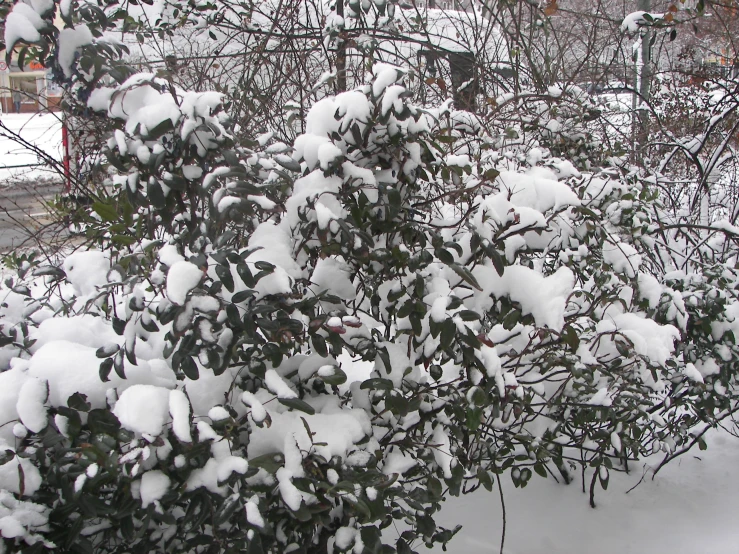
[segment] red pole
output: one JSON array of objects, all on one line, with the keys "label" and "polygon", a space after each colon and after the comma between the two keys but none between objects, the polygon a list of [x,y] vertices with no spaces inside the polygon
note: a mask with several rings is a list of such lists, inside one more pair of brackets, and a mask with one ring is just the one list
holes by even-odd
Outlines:
[{"label": "red pole", "polygon": [[62,130],[62,137],[64,152],[63,160],[65,180],[65,194],[71,194],[71,182],[70,159],[69,136],[66,115],[63,119]]}]

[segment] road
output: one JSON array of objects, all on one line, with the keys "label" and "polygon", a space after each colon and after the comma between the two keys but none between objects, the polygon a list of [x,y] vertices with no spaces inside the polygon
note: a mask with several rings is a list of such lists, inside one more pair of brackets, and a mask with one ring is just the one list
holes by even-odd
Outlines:
[{"label": "road", "polygon": [[17,249],[21,249],[37,245],[39,238],[45,242],[52,242],[64,234],[63,226],[57,224],[52,226],[52,220],[49,215],[47,203],[62,192],[62,186],[57,183],[38,183],[34,184],[16,184],[4,186],[0,186],[0,253],[5,254]]}]

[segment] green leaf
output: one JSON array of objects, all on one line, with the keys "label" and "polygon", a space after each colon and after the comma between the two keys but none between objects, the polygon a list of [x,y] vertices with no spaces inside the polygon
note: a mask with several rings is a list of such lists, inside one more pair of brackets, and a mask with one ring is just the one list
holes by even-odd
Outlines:
[{"label": "green leaf", "polygon": [[488,472],[484,468],[480,467],[477,472],[477,477],[483,487],[488,491],[492,491],[493,487],[493,480]]},{"label": "green leaf", "polygon": [[396,210],[400,208],[402,203],[400,194],[398,190],[394,188],[389,188],[387,192],[388,196],[388,200],[389,204],[395,208]]},{"label": "green leaf", "polygon": [[247,287],[252,288],[255,286],[256,282],[247,264],[243,263],[237,264],[237,272],[244,283]]},{"label": "green leaf", "polygon": [[403,417],[407,415],[410,411],[410,403],[405,397],[400,394],[388,394],[385,398],[385,406],[390,412],[398,416]]},{"label": "green leaf", "polygon": [[99,215],[103,221],[108,222],[116,221],[118,218],[118,214],[113,206],[100,202],[94,202],[92,206],[93,211]]},{"label": "green leaf", "polygon": [[572,326],[568,326],[564,328],[561,336],[564,341],[570,348],[572,352],[576,352],[579,348],[580,340],[576,331]]},{"label": "green leaf", "polygon": [[232,275],[229,267],[222,265],[216,265],[215,270],[216,274],[226,289],[230,292],[234,292],[234,283]]},{"label": "green leaf", "polygon": [[15,457],[15,453],[13,450],[7,449],[0,453],[0,466],[1,466],[12,461]]},{"label": "green leaf", "polygon": [[610,474],[609,470],[605,466],[601,466],[597,469],[598,473],[598,478],[603,489],[603,490],[607,490],[609,482]]},{"label": "green leaf", "polygon": [[160,185],[156,182],[149,182],[147,188],[147,195],[151,203],[155,208],[159,209],[163,209],[166,205],[166,198],[162,189]]},{"label": "green leaf", "polygon": [[435,252],[438,259],[443,263],[447,265],[451,265],[455,263],[454,257],[448,250],[441,248]]},{"label": "green leaf", "polygon": [[113,317],[112,322],[113,329],[117,335],[123,335],[126,325],[126,321],[119,318]]},{"label": "green leaf", "polygon": [[505,267],[504,261],[498,250],[492,247],[487,250],[487,252],[489,255],[495,269],[499,276],[503,276],[504,271]]},{"label": "green leaf", "polygon": [[234,294],[231,300],[232,303],[237,304],[242,303],[255,295],[254,290],[246,290],[244,291],[240,291]]},{"label": "green leaf", "polygon": [[452,319],[446,319],[442,324],[442,328],[440,336],[440,344],[442,348],[447,349],[451,349],[456,335],[456,325]]},{"label": "green leaf", "polygon": [[122,379],[126,379],[124,368],[124,352],[120,349],[113,358],[113,367],[117,375]]},{"label": "green leaf", "polygon": [[114,414],[108,409],[94,409],[89,412],[87,425],[94,434],[101,434],[108,435],[112,437],[116,436],[120,428],[120,423]]},{"label": "green leaf", "polygon": [[477,312],[470,310],[461,310],[453,315],[460,317],[464,321],[475,321],[480,319],[482,317]]},{"label": "green leaf", "polygon": [[196,363],[191,356],[186,355],[181,358],[180,367],[186,377],[192,380],[197,380],[199,377],[199,371]]},{"label": "green leaf", "polygon": [[107,358],[101,362],[99,369],[99,376],[101,381],[105,382],[109,381],[109,375],[113,367],[114,362],[113,358]]},{"label": "green leaf", "polygon": [[140,323],[142,327],[145,331],[153,333],[159,330],[158,326],[153,320],[145,318],[141,318]]},{"label": "green leaf", "polygon": [[316,353],[323,357],[328,357],[328,350],[326,342],[323,336],[315,334],[311,336],[311,342]]},{"label": "green leaf", "polygon": [[476,279],[470,271],[465,267],[463,267],[456,263],[451,263],[453,264],[448,264],[454,272],[466,282],[473,287],[479,291],[483,291]]},{"label": "green leaf", "polygon": [[111,240],[116,244],[125,246],[133,244],[137,242],[137,238],[132,236],[119,234],[115,234],[111,236]]},{"label": "green leaf", "polygon": [[292,409],[300,411],[311,415],[315,415],[315,409],[304,401],[297,398],[277,398],[278,402]]},{"label": "green leaf", "polygon": [[371,379],[364,380],[360,386],[360,389],[365,390],[391,390],[395,387],[391,380],[383,378],[371,378]]},{"label": "green leaf", "polygon": [[174,126],[171,119],[166,118],[158,124],[152,129],[148,132],[147,137],[148,139],[153,140],[158,139],[166,133],[174,129]]},{"label": "green leaf", "polygon": [[279,156],[273,159],[275,161],[287,170],[295,172],[299,172],[301,168],[299,163],[289,158],[283,156]]},{"label": "green leaf", "polygon": [[260,535],[256,534],[249,540],[249,542],[247,549],[246,554],[264,554],[264,550],[262,544]]},{"label": "green leaf", "polygon": [[114,343],[111,343],[97,349],[96,352],[96,358],[107,358],[111,356],[119,350],[120,346]]},{"label": "green leaf", "polygon": [[347,381],[347,376],[345,372],[340,368],[335,366],[333,374],[328,376],[319,376],[319,378],[327,384],[334,386],[341,385]]},{"label": "green leaf", "polygon": [[247,460],[250,467],[262,468],[269,473],[274,474],[284,465],[284,456],[280,453],[269,453]]},{"label": "green leaf", "polygon": [[485,170],[483,174],[486,179],[490,181],[495,181],[500,174],[500,172],[494,168],[490,168],[490,169]]}]

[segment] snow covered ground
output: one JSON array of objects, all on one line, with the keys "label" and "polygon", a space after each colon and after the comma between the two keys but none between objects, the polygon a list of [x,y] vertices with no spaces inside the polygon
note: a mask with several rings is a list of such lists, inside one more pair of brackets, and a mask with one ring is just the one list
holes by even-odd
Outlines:
[{"label": "snow covered ground", "polygon": [[[739,440],[724,431],[716,431],[707,437],[708,451],[696,449],[666,465],[652,481],[650,470],[640,485],[627,493],[641,479],[646,466],[634,464],[631,475],[611,473],[608,491],[596,491],[596,509],[591,509],[579,481],[567,486],[534,476],[525,489],[515,489],[509,477],[502,478],[507,515],[505,554],[595,554],[661,553],[680,554],[739,554]],[[502,516],[497,486],[491,494],[483,489],[466,497],[448,499],[438,521],[446,527],[464,526],[447,551],[453,554],[486,554],[500,551]],[[656,465],[660,457],[648,459],[649,464]]]},{"label": "snow covered ground", "polygon": [[24,140],[40,149],[48,155],[59,161],[62,161],[62,139],[60,114],[0,114],[0,186],[10,181],[22,180],[58,178],[58,174],[49,167],[9,167],[40,163],[38,155],[31,149],[12,139],[9,135],[16,133]]}]

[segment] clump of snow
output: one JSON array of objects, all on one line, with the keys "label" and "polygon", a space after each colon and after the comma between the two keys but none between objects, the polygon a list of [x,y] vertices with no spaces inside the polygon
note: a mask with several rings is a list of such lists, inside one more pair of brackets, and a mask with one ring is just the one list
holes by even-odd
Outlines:
[{"label": "clump of snow", "polygon": [[277,470],[276,475],[278,481],[280,494],[286,505],[293,511],[299,511],[303,499],[303,495],[299,489],[292,483],[291,479],[293,476],[291,472],[283,467]]},{"label": "clump of snow", "polygon": [[497,271],[490,265],[476,267],[472,272],[482,288],[481,292],[475,294],[470,300],[471,308],[482,310],[489,309],[496,298],[507,296],[512,300],[519,303],[524,313],[532,314],[538,326],[547,326],[556,330],[561,330],[564,324],[564,313],[567,299],[574,286],[574,275],[568,267],[561,267],[553,274],[546,277],[536,271],[523,266],[512,266],[506,267],[502,276],[498,275]]},{"label": "clump of snow", "polygon": [[170,487],[170,478],[160,470],[152,470],[143,474],[139,491],[142,506],[146,507],[150,504],[156,504],[166,493]]},{"label": "clump of snow", "polygon": [[431,439],[432,443],[432,452],[437,463],[442,470],[445,479],[451,479],[452,475],[451,470],[451,465],[453,458],[451,454],[451,447],[450,440],[448,435],[441,425],[438,425],[434,431]]},{"label": "clump of snow", "polygon": [[36,378],[29,378],[22,386],[19,392],[16,407],[19,416],[24,426],[32,432],[37,433],[41,432],[47,425],[48,416],[45,404],[48,397],[48,387],[47,383]]},{"label": "clump of snow", "polygon": [[70,78],[73,73],[73,64],[79,49],[93,43],[93,36],[88,26],[83,24],[75,27],[62,29],[59,34],[58,43],[58,60],[66,78]]},{"label": "clump of snow", "polygon": [[326,291],[344,300],[353,300],[356,296],[356,289],[349,277],[350,277],[350,268],[342,257],[329,257],[318,261],[311,276],[311,280],[312,284],[311,289],[316,295]]},{"label": "clump of snow", "polygon": [[161,434],[168,419],[170,391],[164,388],[150,385],[133,385],[122,393],[115,406],[113,412],[123,427],[137,433],[157,436]]},{"label": "clump of snow", "polygon": [[397,450],[386,455],[385,459],[385,463],[382,470],[385,475],[389,475],[396,474],[401,475],[413,468],[418,462],[417,460],[401,451]]},{"label": "clump of snow", "polygon": [[75,292],[78,296],[86,296],[94,294],[98,287],[107,283],[107,276],[110,269],[110,260],[109,253],[96,251],[86,251],[84,252],[77,252],[67,256],[63,264],[63,268],[66,274],[68,281],[73,285]]},{"label": "clump of snow", "polygon": [[358,533],[356,529],[349,527],[340,527],[336,532],[334,537],[335,541],[335,546],[342,550],[346,550],[350,548],[354,543],[356,537]]},{"label": "clump of snow", "polygon": [[176,389],[169,392],[169,410],[172,420],[172,428],[175,435],[181,442],[189,443],[193,442],[192,440],[190,424],[190,417],[191,407],[186,395],[181,391]]},{"label": "clump of snow", "polygon": [[225,456],[219,459],[212,458],[207,461],[204,467],[194,470],[191,474],[187,482],[187,489],[192,490],[203,487],[216,494],[225,495],[228,489],[219,483],[226,481],[233,472],[244,474],[248,469],[248,463],[245,459],[234,456]]},{"label": "clump of snow", "polygon": [[636,352],[648,358],[653,363],[664,366],[674,350],[675,341],[680,340],[680,332],[673,325],[662,325],[637,313],[622,313],[608,317],[597,324],[596,329],[599,333],[605,333],[616,329],[631,341]]},{"label": "clump of snow", "polygon": [[243,403],[251,408],[251,416],[254,421],[260,423],[265,420],[268,414],[261,402],[257,399],[253,393],[246,391],[242,393],[242,399]]},{"label": "clump of snow", "polygon": [[30,43],[34,43],[40,41],[41,37],[40,31],[44,30],[47,26],[47,22],[41,17],[44,12],[38,12],[30,5],[23,2],[17,2],[7,16],[5,22],[4,40],[6,48],[11,49],[17,42],[22,41]]},{"label": "clump of snow", "polygon": [[[353,446],[365,437],[369,431],[369,421],[366,412],[357,409],[349,410],[336,408],[324,409],[324,413],[309,414],[297,412],[270,412],[272,422],[271,427],[253,428],[248,450],[250,458],[274,452],[281,452],[286,455],[295,449],[297,444],[303,452],[313,451],[328,461],[335,455],[345,459],[346,455],[357,447]],[[301,471],[299,462],[288,465],[293,472]],[[307,436],[304,419],[313,434],[312,438]]]},{"label": "clump of snow", "polygon": [[31,502],[19,500],[7,490],[0,490],[0,536],[8,540],[14,539],[23,540],[29,547],[39,543],[50,549],[56,548],[54,544],[44,539],[41,533],[48,531],[48,520],[50,511],[48,507]]},{"label": "clump of snow", "polygon": [[265,523],[263,518],[259,510],[257,503],[253,500],[248,500],[245,506],[246,516],[249,523],[258,527],[264,527]]},{"label": "clump of snow", "polygon": [[636,33],[641,27],[650,25],[656,21],[660,20],[664,17],[664,13],[653,13],[642,11],[636,11],[627,15],[622,22],[621,27],[622,31],[627,31],[631,33]]},{"label": "clump of snow", "polygon": [[290,398],[297,398],[297,393],[293,391],[274,369],[269,369],[265,375],[265,384],[269,390],[281,398],[289,399]]},{"label": "clump of snow", "polygon": [[30,335],[35,341],[31,351],[36,351],[46,344],[55,341],[66,341],[93,348],[99,348],[106,345],[120,343],[122,339],[114,332],[108,321],[101,317],[97,317],[91,314],[83,314],[66,317],[53,317],[42,321],[38,328],[31,330]]},{"label": "clump of snow", "polygon": [[170,268],[167,274],[167,278],[166,285],[168,298],[174,303],[180,305],[184,305],[187,299],[187,295],[199,284],[203,277],[203,272],[199,267],[192,263],[187,261],[176,261]]},{"label": "clump of snow", "polygon": [[631,278],[635,277],[641,264],[641,256],[632,245],[619,241],[612,242],[606,241],[603,246],[603,258],[605,262],[612,266],[616,272],[623,273]]},{"label": "clump of snow", "polygon": [[396,83],[405,75],[406,71],[399,67],[384,63],[375,63],[373,66],[374,79],[372,85],[372,92],[375,97],[379,97],[387,88]]},{"label": "clump of snow", "polygon": [[[69,397],[78,392],[85,395],[93,408],[104,408],[107,404],[107,392],[114,387],[121,391],[135,383],[165,386],[173,386],[174,375],[155,371],[156,363],[138,360],[138,365],[134,366],[126,362],[125,367],[126,379],[121,379],[115,372],[111,373],[109,383],[104,383],[99,376],[100,359],[96,355],[96,349],[82,345],[60,340],[47,343],[34,353],[28,364],[27,375],[17,368],[0,374],[0,383],[4,380],[10,384],[26,380],[27,376],[34,377],[49,383],[49,396],[48,401],[51,406],[65,406]],[[0,416],[4,412],[0,408]],[[14,400],[10,406],[15,406]]]},{"label": "clump of snow", "polygon": [[[275,266],[272,273],[263,277],[256,285],[254,289],[259,297],[271,294],[289,294],[292,290],[293,280],[303,277],[303,272],[292,255],[292,237],[284,224],[277,225],[271,221],[265,221],[259,225],[249,239],[249,249],[255,249],[244,261],[248,264],[253,264],[257,262],[266,262]],[[242,281],[238,278],[236,292],[247,289]]]},{"label": "clump of snow", "polygon": [[[13,459],[0,466],[0,496],[4,490],[20,496],[22,489],[25,496],[32,496],[37,492],[41,485],[42,481],[41,474],[28,458],[18,456],[14,456]],[[15,449],[3,440],[0,440],[0,453],[9,450],[15,453]]]}]

